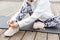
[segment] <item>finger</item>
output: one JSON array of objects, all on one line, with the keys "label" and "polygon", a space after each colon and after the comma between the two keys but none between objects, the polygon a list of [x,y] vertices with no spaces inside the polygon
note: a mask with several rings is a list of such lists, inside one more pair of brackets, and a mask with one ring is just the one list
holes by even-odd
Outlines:
[{"label": "finger", "polygon": [[11,23],[10,19],[8,22],[7,20],[7,24],[10,24]]},{"label": "finger", "polygon": [[7,21],[7,24],[9,24],[9,21]]},{"label": "finger", "polygon": [[9,25],[12,27],[15,25],[13,23]]},{"label": "finger", "polygon": [[12,27],[10,25],[7,26]]},{"label": "finger", "polygon": [[10,24],[14,23],[12,22],[14,21],[10,20]]},{"label": "finger", "polygon": [[7,24],[10,28],[11,27],[11,23],[14,21],[9,20],[8,22],[7,20]]},{"label": "finger", "polygon": [[8,26],[11,27],[11,25],[12,24],[8,23]]},{"label": "finger", "polygon": [[15,22],[11,20],[10,22],[9,20],[9,24],[13,24]]}]

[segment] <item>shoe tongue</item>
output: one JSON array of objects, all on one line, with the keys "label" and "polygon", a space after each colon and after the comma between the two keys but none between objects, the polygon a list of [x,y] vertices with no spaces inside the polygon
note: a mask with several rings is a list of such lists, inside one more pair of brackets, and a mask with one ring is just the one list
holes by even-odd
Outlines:
[{"label": "shoe tongue", "polygon": [[19,28],[20,27],[14,28],[10,27],[9,29],[11,30],[15,30]]},{"label": "shoe tongue", "polygon": [[14,28],[10,27],[9,30],[15,30],[17,28]]}]

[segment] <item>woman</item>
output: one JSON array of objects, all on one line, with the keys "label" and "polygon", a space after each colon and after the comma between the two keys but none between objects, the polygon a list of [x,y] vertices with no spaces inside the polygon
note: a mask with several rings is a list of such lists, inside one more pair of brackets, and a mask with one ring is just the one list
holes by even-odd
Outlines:
[{"label": "woman", "polygon": [[[53,18],[54,16],[51,11],[49,0],[26,0],[23,4],[22,8],[20,9],[22,10],[18,10],[20,11],[16,13],[15,16],[12,17],[11,20],[9,20],[7,24],[9,25],[9,29],[3,34],[6,36],[11,36],[18,32],[19,30],[19,28],[26,26],[34,22],[38,19],[44,21],[48,19],[49,18]],[[25,17],[24,16],[27,14],[25,13],[29,13],[31,16],[27,17],[27,18],[23,20],[21,19]],[[43,26],[39,27],[41,28],[44,28],[44,24],[45,23],[41,23],[40,21],[41,26],[42,24]],[[28,5],[28,6],[27,7],[27,5]],[[25,10],[25,11],[24,12],[24,10]],[[26,10],[27,10],[27,11],[26,12]],[[32,15],[31,14],[32,12]],[[34,28],[35,28],[35,27],[34,26]]]}]

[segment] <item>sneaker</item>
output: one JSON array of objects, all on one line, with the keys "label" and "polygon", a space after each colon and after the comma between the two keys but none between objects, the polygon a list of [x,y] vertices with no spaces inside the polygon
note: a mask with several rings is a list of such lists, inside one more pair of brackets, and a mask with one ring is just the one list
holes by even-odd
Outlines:
[{"label": "sneaker", "polygon": [[44,23],[39,22],[35,22],[33,26],[33,29],[44,29]]},{"label": "sneaker", "polygon": [[19,31],[19,27],[13,29],[11,26],[4,34],[4,36],[12,36]]}]

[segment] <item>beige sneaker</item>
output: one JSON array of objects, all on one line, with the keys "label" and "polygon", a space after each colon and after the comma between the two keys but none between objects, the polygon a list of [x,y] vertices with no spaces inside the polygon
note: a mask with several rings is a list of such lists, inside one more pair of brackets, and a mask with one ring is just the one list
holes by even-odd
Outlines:
[{"label": "beige sneaker", "polygon": [[40,22],[36,22],[35,24],[34,22],[33,29],[44,29],[44,23]]},{"label": "beige sneaker", "polygon": [[15,28],[14,29],[10,27],[4,34],[6,36],[12,36],[19,31],[19,27]]}]

